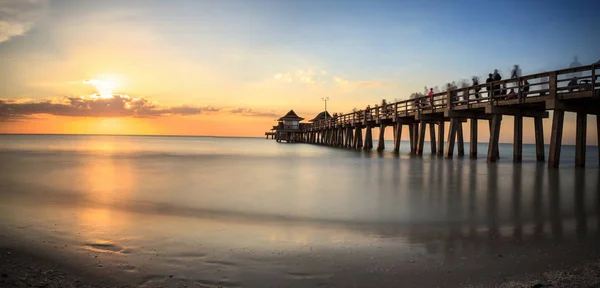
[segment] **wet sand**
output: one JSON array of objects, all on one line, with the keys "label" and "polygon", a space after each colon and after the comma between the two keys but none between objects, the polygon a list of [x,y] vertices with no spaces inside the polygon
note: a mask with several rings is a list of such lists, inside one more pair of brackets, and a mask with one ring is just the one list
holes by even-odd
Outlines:
[{"label": "wet sand", "polygon": [[[178,255],[182,258],[197,256],[195,260],[188,262],[189,269],[213,273],[232,268],[239,270],[237,274],[238,280],[223,278],[219,281],[203,279],[203,272],[184,275],[179,267],[152,266],[128,267],[107,246],[105,251],[82,249],[86,244],[70,246],[66,244],[42,238],[28,241],[3,234],[0,238],[1,287],[324,287],[580,287],[600,287],[600,243],[595,237],[575,245],[537,244],[533,247],[528,244],[518,243],[507,244],[503,241],[486,240],[488,246],[485,250],[493,249],[498,254],[492,255],[475,249],[463,251],[459,257],[451,257],[452,251],[447,251],[448,257],[442,260],[415,251],[400,256],[392,247],[374,246],[370,250],[344,248],[322,251],[308,247],[306,252],[288,253],[283,251],[246,259],[232,252],[218,260],[210,259],[200,255]],[[475,239],[457,239],[447,239],[463,246]],[[155,254],[157,262],[164,262],[159,249]]]}]

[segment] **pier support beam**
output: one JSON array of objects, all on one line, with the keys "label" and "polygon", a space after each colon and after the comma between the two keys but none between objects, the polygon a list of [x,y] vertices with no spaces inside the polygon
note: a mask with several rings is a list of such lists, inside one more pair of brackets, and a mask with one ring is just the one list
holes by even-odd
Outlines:
[{"label": "pier support beam", "polygon": [[586,140],[587,118],[587,113],[578,112],[576,118],[577,116],[576,127],[576,152],[575,167],[585,167],[586,157]]},{"label": "pier support beam", "polygon": [[446,150],[446,158],[451,158],[453,157],[454,147],[457,131],[457,120],[455,119],[450,119],[450,124],[448,136],[448,144]]},{"label": "pier support beam", "polygon": [[355,148],[357,149],[361,149],[363,147],[362,134],[362,128],[360,127],[356,127],[355,132],[356,144]]},{"label": "pier support beam", "polygon": [[368,150],[373,148],[372,137],[372,128],[369,126],[366,127],[365,137],[364,150]]},{"label": "pier support beam", "polygon": [[347,139],[346,148],[349,148],[353,147],[353,129],[352,127],[348,127],[346,132],[347,136]]},{"label": "pier support beam", "polygon": [[[435,128],[435,124],[433,123],[429,123],[430,139],[431,154],[434,155],[436,154],[436,141]],[[442,139],[441,141],[443,141]]]},{"label": "pier support beam", "polygon": [[423,153],[424,147],[424,143],[427,125],[425,122],[421,122],[419,126],[420,130],[419,130],[417,146],[416,153],[418,155],[422,155]]},{"label": "pier support beam", "polygon": [[476,159],[477,157],[477,152],[478,154],[477,148],[478,138],[477,140],[478,132],[478,119],[472,119],[474,118],[470,119],[470,158],[472,159]]},{"label": "pier support beam", "polygon": [[456,124],[457,135],[458,141],[458,155],[459,157],[463,157],[465,155],[464,142],[463,130],[463,126],[461,121],[457,121]]},{"label": "pier support beam", "polygon": [[596,117],[597,127],[598,151],[598,156],[599,166],[600,164],[600,114],[597,114]]},{"label": "pier support beam", "polygon": [[[489,119],[489,123],[490,139],[492,135],[492,133],[491,135],[493,123],[493,118],[491,119]],[[497,142],[496,144],[496,151],[497,151],[496,155],[496,159],[499,159],[500,158],[499,151],[499,147]],[[488,151],[489,153],[489,149],[488,147]],[[500,113],[499,115],[501,115]]]},{"label": "pier support beam", "polygon": [[513,150],[513,162],[518,163],[522,162],[522,155],[523,133],[523,117],[519,115],[515,115],[517,116],[514,116],[514,127]]},{"label": "pier support beam", "polygon": [[562,138],[564,119],[564,110],[554,110],[550,144],[549,159],[548,166],[552,168],[557,168],[559,167],[561,148],[562,142]]},{"label": "pier support beam", "polygon": [[329,131],[329,146],[333,146],[335,143],[335,131],[337,131],[333,128],[330,128]]},{"label": "pier support beam", "polygon": [[379,131],[378,144],[377,151],[383,151],[385,148],[384,138],[385,128],[386,127],[385,124],[381,124],[380,127]]},{"label": "pier support beam", "polygon": [[538,117],[537,116],[534,120],[535,146],[536,144],[536,160],[539,162],[544,162],[545,160],[545,153],[544,140],[543,125],[542,118]]},{"label": "pier support beam", "polygon": [[397,123],[395,128],[394,143],[394,150],[393,148],[394,153],[399,153],[401,140],[402,130],[402,126],[404,126],[400,123]]},{"label": "pier support beam", "polygon": [[410,124],[409,125],[409,132],[410,150],[410,154],[415,154],[416,150],[416,146],[415,142],[417,141],[415,135],[415,130],[418,129],[418,124],[414,123]]},{"label": "pier support beam", "polygon": [[488,162],[496,162],[498,159],[498,154],[499,144],[498,146],[501,125],[502,115],[500,114],[495,114],[492,116],[491,123],[490,136],[488,148]]},{"label": "pier support beam", "polygon": [[444,155],[444,140],[445,132],[444,134],[445,126],[445,122],[443,121],[439,121],[438,124],[438,141],[437,154],[440,158],[441,157]]}]

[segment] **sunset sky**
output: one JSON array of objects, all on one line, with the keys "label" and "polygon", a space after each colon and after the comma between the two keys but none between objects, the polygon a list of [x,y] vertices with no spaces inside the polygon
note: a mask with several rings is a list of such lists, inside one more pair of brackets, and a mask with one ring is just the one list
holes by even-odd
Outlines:
[{"label": "sunset sky", "polygon": [[[310,119],[323,109],[322,97],[329,97],[328,110],[332,112],[348,112],[354,107],[360,108],[386,100],[405,99],[413,92],[422,92],[424,86],[434,86],[475,76],[483,77],[496,68],[507,78],[514,64],[520,64],[523,74],[567,68],[576,54],[583,65],[600,60],[599,20],[600,0],[567,1],[421,1],[255,0],[91,1],[39,0],[0,0],[0,133],[59,133],[260,136],[274,124],[274,120],[293,108],[300,116]],[[574,116],[568,115],[564,136],[567,144],[574,143]],[[512,118],[504,117],[501,141],[511,142]],[[590,118],[589,144],[596,142],[595,119]],[[525,140],[532,143],[533,125],[525,121]],[[546,133],[549,138],[550,121],[546,120]]]}]

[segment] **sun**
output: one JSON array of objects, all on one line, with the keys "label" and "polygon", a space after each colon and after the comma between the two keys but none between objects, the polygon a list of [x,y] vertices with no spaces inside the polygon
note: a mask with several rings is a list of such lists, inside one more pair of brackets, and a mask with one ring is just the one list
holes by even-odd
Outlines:
[{"label": "sun", "polygon": [[117,88],[117,85],[116,81],[110,80],[105,80],[92,79],[88,80],[84,80],[83,83],[84,84],[90,85],[94,86],[98,94],[96,95],[97,94],[92,95],[92,97],[94,96],[105,99],[113,97],[115,89]]}]

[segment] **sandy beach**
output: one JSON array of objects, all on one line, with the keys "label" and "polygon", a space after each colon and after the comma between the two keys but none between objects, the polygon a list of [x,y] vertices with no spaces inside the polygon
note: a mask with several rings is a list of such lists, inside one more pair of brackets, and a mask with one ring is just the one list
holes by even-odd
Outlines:
[{"label": "sandy beach", "polygon": [[[273,257],[260,263],[250,263],[238,258],[237,265],[252,265],[253,272],[246,275],[242,284],[225,280],[210,282],[197,277],[182,277],[177,269],[169,268],[161,271],[151,268],[133,268],[124,266],[122,261],[116,259],[111,251],[99,252],[46,239],[25,241],[3,234],[0,238],[1,287],[375,287],[464,287],[600,287],[599,241],[592,241],[571,247],[559,245],[539,245],[534,248],[521,245],[507,245],[501,244],[493,248],[500,253],[492,257],[481,255],[468,255],[438,263],[433,259],[418,253],[393,257],[395,251],[380,247],[369,257],[358,251],[354,255],[331,252],[326,254],[317,253],[306,255],[287,255],[283,257]],[[203,266],[213,266],[205,259],[199,259],[189,264],[201,270]],[[292,268],[285,272],[273,267],[276,262]],[[158,251],[156,261],[162,261]],[[289,271],[301,271],[306,268],[307,273]],[[311,270],[311,265],[319,268]]]}]

